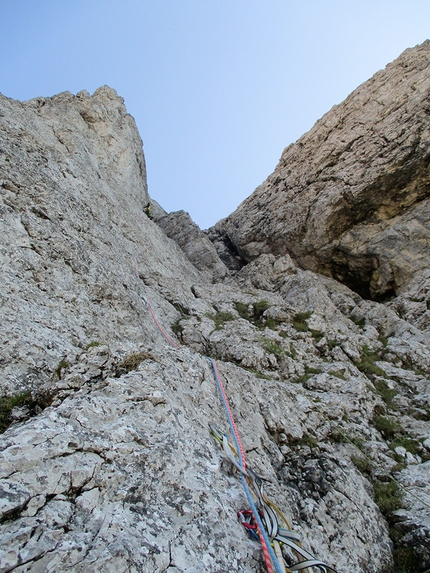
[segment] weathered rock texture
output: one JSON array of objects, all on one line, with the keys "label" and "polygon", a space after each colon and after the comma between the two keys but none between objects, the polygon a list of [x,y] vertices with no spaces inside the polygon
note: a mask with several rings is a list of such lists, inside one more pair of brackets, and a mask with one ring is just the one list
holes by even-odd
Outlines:
[{"label": "weathered rock texture", "polygon": [[[45,571],[187,573],[264,572],[260,544],[248,538],[236,519],[236,511],[248,506],[237,473],[208,432],[209,423],[228,433],[228,426],[207,354],[217,359],[249,465],[266,480],[266,492],[302,534],[304,547],[343,573],[390,573],[410,565],[414,573],[430,568],[430,377],[430,272],[416,273],[401,294],[385,304],[367,300],[332,278],[299,268],[289,254],[259,253],[232,278],[220,281],[226,270],[202,234],[185,213],[167,215],[157,206],[153,222],[141,212],[148,201],[141,139],[118,94],[105,86],[94,93],[66,94],[21,103],[0,97],[1,378],[1,395],[16,395],[18,403],[9,413],[2,399],[2,420],[12,423],[0,438],[0,571],[17,573]],[[428,50],[426,46],[414,51],[417,62]],[[157,222],[182,246],[168,238]]]},{"label": "weathered rock texture", "polygon": [[229,270],[225,264],[221,261],[214,246],[207,236],[192,220],[188,213],[184,211],[168,213],[165,217],[157,218],[158,225],[163,229],[166,234],[178,244],[195,267],[207,275],[209,279],[215,282],[219,281],[230,275]]},{"label": "weathered rock texture", "polygon": [[405,51],[400,57],[358,88],[342,103],[334,107],[305,135],[285,149],[273,174],[227,218],[219,222],[210,232],[211,239],[247,263],[263,253],[290,254],[301,267],[334,277],[362,295],[379,299],[405,290],[416,273],[428,268],[430,235],[430,41]]}]

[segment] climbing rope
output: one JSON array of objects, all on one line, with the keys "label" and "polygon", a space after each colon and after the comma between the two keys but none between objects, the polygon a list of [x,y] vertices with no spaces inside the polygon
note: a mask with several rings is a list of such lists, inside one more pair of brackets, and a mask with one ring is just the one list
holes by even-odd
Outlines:
[{"label": "climbing rope", "polygon": [[[212,434],[222,446],[223,450],[228,458],[240,473],[241,481],[251,510],[243,510],[238,513],[241,523],[249,533],[260,541],[266,566],[267,573],[273,573],[274,567],[277,573],[291,573],[298,571],[305,573],[310,568],[316,567],[323,573],[330,571],[337,573],[334,569],[315,558],[301,547],[299,533],[292,530],[288,522],[279,509],[267,497],[263,489],[263,480],[252,469],[247,468],[244,451],[229,402],[215,361],[211,357],[206,357],[211,364],[233,437],[235,446],[230,443],[226,435],[221,435],[212,425],[210,429]],[[158,320],[150,302],[141,296],[149,311],[157,327],[165,339],[175,348],[180,348],[166,333]],[[283,544],[292,550],[298,561],[294,565],[286,567],[282,549]],[[137,263],[134,259],[135,272],[138,278]],[[257,500],[257,505],[254,501],[251,489],[252,489]],[[280,526],[278,516],[281,518],[281,524],[287,527]]]},{"label": "climbing rope", "polygon": [[[323,573],[336,570],[316,558],[301,547],[299,533],[293,530],[280,510],[267,498],[263,488],[263,479],[256,474],[252,469],[246,467],[243,449],[234,419],[217,366],[213,359],[206,357],[211,363],[233,436],[236,447],[229,443],[227,436],[221,434],[211,425],[210,431],[221,445],[227,457],[241,473],[241,479],[251,510],[244,510],[238,514],[247,517],[240,521],[247,530],[255,532],[259,535],[268,573],[273,570],[272,563],[278,573],[284,573],[298,571],[304,571],[310,568],[317,568]],[[282,544],[292,550],[297,559],[296,563],[286,568],[282,550]],[[257,506],[254,501],[251,492],[251,488],[257,498]],[[278,516],[281,518],[284,527],[280,526]]]}]

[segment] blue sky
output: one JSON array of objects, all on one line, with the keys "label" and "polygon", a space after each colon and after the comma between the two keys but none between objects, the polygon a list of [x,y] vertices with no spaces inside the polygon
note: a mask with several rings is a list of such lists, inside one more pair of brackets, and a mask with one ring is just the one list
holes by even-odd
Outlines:
[{"label": "blue sky", "polygon": [[67,90],[75,93],[85,88],[91,93],[106,83],[125,98],[127,109],[135,118],[144,144],[150,194],[168,211],[183,209],[204,229],[230,213],[273,171],[284,148],[310,129],[317,119],[404,50],[422,42],[430,36],[430,0],[31,0],[0,0],[0,92],[9,97],[24,100],[39,96],[49,96]]}]

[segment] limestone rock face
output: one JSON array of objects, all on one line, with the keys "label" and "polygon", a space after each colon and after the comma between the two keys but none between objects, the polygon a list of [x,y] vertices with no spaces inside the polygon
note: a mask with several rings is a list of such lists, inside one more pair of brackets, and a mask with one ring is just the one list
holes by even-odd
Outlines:
[{"label": "limestone rock face", "polygon": [[396,60],[359,87],[341,104],[333,107],[307,134],[285,149],[274,172],[235,212],[211,229],[211,238],[247,262],[263,253],[288,254],[302,267],[334,277],[365,297],[381,298],[404,291],[415,274],[428,268],[430,241],[430,103],[430,41],[407,50]]},{"label": "limestone rock face", "polygon": [[229,270],[219,257],[216,249],[209,239],[192,220],[188,213],[184,211],[179,211],[167,214],[163,217],[157,219],[158,225],[163,229],[167,236],[174,240],[181,248],[186,256],[195,267],[207,275],[210,280],[219,281],[230,275]]},{"label": "limestone rock face", "polygon": [[394,562],[392,539],[419,571],[429,569],[430,441],[430,277],[427,269],[415,273],[406,290],[385,304],[365,299],[335,279],[298,267],[294,256],[262,251],[241,269],[240,252],[235,252],[236,276],[229,277],[207,238],[183,211],[169,215],[154,203],[154,222],[142,213],[148,199],[141,139],[119,96],[106,86],[93,93],[65,94],[22,103],[0,97],[1,407],[0,423],[8,427],[0,437],[0,572],[33,573],[45,571],[187,573],[263,572],[265,568],[259,543],[249,537],[237,520],[237,511],[249,507],[238,473],[209,432],[209,423],[232,438],[208,355],[216,359],[250,468],[263,478],[265,491],[303,538],[303,547],[341,573],[387,573]]},{"label": "limestone rock face", "polygon": [[[130,340],[139,341],[145,328],[142,280],[161,288],[161,283],[183,275],[190,283],[198,272],[184,257],[178,258],[179,249],[142,212],[148,201],[145,166],[141,140],[133,119],[127,113],[122,99],[111,88],[102,87],[91,96],[83,91],[76,96],[66,93],[22,103],[0,97],[0,173],[1,299],[2,327],[0,331],[2,376],[0,387],[6,393],[21,391],[48,381],[61,362],[68,362],[68,356],[94,342],[127,347]],[[148,275],[148,260],[160,260],[165,273],[163,279]],[[176,288],[182,289],[182,278],[175,281]]]}]

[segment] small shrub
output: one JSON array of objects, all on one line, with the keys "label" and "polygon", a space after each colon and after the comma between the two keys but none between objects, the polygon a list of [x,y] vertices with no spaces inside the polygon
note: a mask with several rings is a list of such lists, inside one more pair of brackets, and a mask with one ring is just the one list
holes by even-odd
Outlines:
[{"label": "small shrub", "polygon": [[400,545],[395,548],[393,554],[394,561],[394,565],[396,573],[416,573],[417,556],[411,546]]},{"label": "small shrub", "polygon": [[403,507],[401,490],[396,482],[390,480],[389,482],[374,482],[373,484],[375,496],[375,501],[383,515],[387,517],[391,513]]},{"label": "small shrub", "polygon": [[0,399],[0,433],[3,433],[9,426],[12,422],[11,412],[16,407],[22,407],[24,406],[28,408],[28,415],[31,416],[39,413],[44,409],[51,405],[53,401],[54,394],[49,391],[39,393],[35,398],[28,390],[22,393],[14,396],[5,396]]},{"label": "small shrub", "polygon": [[374,363],[380,359],[379,355],[374,351],[370,349],[367,345],[364,345],[362,349],[362,355],[360,360],[356,364],[357,368],[361,371],[368,376],[386,376],[385,372],[379,367]]},{"label": "small shrub", "polygon": [[351,319],[355,324],[361,328],[363,328],[365,325],[366,321],[365,317],[360,318],[360,319],[352,317],[351,318]]},{"label": "small shrub", "polygon": [[396,390],[389,388],[388,384],[384,380],[376,379],[373,382],[373,383],[377,392],[382,398],[385,403],[388,407],[392,407],[392,403],[393,399],[397,394]]},{"label": "small shrub", "polygon": [[426,407],[427,406],[423,406],[418,408],[413,408],[408,411],[408,414],[412,417],[418,420],[426,421],[430,421],[430,408]]},{"label": "small shrub", "polygon": [[356,446],[359,450],[363,450],[364,448],[364,444],[365,444],[364,440],[360,437],[356,435],[353,435],[349,436],[349,441]]},{"label": "small shrub", "polygon": [[172,303],[172,304],[177,311],[183,316],[189,316],[190,313],[189,313],[188,309],[185,309],[180,303],[176,302],[174,303]]},{"label": "small shrub", "polygon": [[324,333],[320,331],[316,330],[310,329],[311,334],[314,339],[318,342],[319,341],[324,337]]},{"label": "small shrub", "polygon": [[388,344],[388,338],[382,335],[379,335],[378,340],[380,341],[384,348],[386,348]]},{"label": "small shrub", "polygon": [[276,330],[280,323],[279,321],[273,318],[267,318],[264,322],[262,326],[266,327],[272,330]]},{"label": "small shrub", "polygon": [[253,304],[254,312],[254,316],[256,320],[260,319],[265,311],[270,307],[270,303],[264,299]]},{"label": "small shrub", "polygon": [[294,380],[295,383],[299,383],[302,384],[308,381],[311,376],[315,374],[320,374],[321,370],[311,367],[305,366],[305,373]]},{"label": "small shrub", "polygon": [[311,310],[306,312],[298,313],[294,314],[293,321],[293,326],[296,330],[301,332],[305,332],[309,330],[309,328],[306,322],[305,322],[312,314]]},{"label": "small shrub", "polygon": [[422,447],[420,442],[412,438],[405,436],[399,436],[393,440],[390,444],[390,449],[394,450],[397,447],[403,447],[409,452],[414,455],[418,455],[421,453]]},{"label": "small shrub", "polygon": [[92,341],[86,345],[84,349],[84,350],[88,350],[93,347],[97,347],[101,345],[101,343],[97,341]]},{"label": "small shrub", "polygon": [[215,330],[220,330],[223,326],[225,322],[235,320],[236,317],[230,312],[228,311],[220,311],[222,312],[210,313],[205,313],[205,315],[209,318],[214,321],[215,325]]},{"label": "small shrub", "polygon": [[258,377],[258,378],[267,380],[271,380],[272,379],[271,377],[264,374],[256,370],[252,369],[245,369],[247,370]]},{"label": "small shrub", "polygon": [[308,446],[312,448],[318,446],[318,441],[316,437],[312,435],[308,434],[304,434],[300,441],[299,442],[300,445]]},{"label": "small shrub", "polygon": [[383,416],[376,416],[374,420],[374,426],[377,430],[381,432],[385,439],[392,439],[396,434],[404,432],[401,426],[397,421],[387,417]]},{"label": "small shrub", "polygon": [[351,460],[356,467],[360,472],[361,473],[370,476],[372,472],[373,467],[372,464],[369,459],[365,458],[366,457],[352,455]]},{"label": "small shrub", "polygon": [[343,432],[338,428],[333,428],[330,433],[329,436],[330,441],[334,443],[348,443],[348,440]]},{"label": "small shrub", "polygon": [[278,357],[285,355],[286,353],[284,349],[279,343],[270,339],[261,337],[259,339],[266,351],[273,354]]},{"label": "small shrub", "polygon": [[348,380],[347,379],[343,372],[339,371],[329,371],[329,374],[338,378],[344,381]]},{"label": "small shrub", "polygon": [[29,400],[31,400],[30,392],[26,391],[26,392],[13,396],[7,396],[0,398],[0,433],[3,433],[11,423],[11,413],[13,408],[22,406],[27,404]]},{"label": "small shrub", "polygon": [[293,344],[291,342],[289,348],[289,353],[290,357],[294,359],[294,361],[297,357],[297,352]]},{"label": "small shrub", "polygon": [[181,317],[175,321],[171,327],[172,332],[180,339],[182,338],[182,333],[184,328],[180,323],[182,319],[183,321],[183,317]]},{"label": "small shrub", "polygon": [[67,361],[63,360],[61,360],[57,366],[55,373],[59,380],[60,378],[61,380],[62,370],[67,368],[69,367],[69,363]]},{"label": "small shrub", "polygon": [[241,318],[251,321],[253,319],[252,318],[249,312],[248,305],[245,304],[241,302],[236,302],[235,305],[236,310]]},{"label": "small shrub", "polygon": [[311,375],[316,374],[320,374],[321,372],[321,370],[320,369],[307,366],[305,366],[305,371],[306,373]]}]

